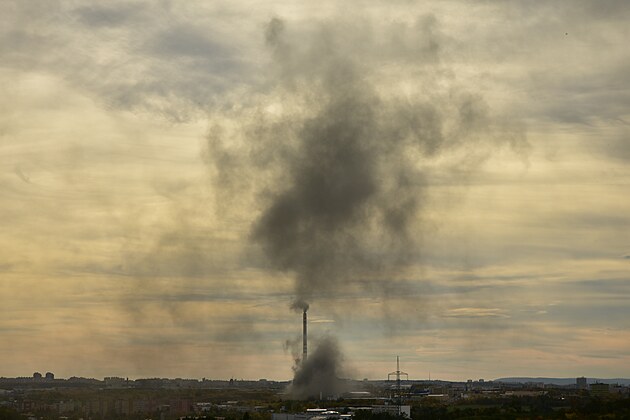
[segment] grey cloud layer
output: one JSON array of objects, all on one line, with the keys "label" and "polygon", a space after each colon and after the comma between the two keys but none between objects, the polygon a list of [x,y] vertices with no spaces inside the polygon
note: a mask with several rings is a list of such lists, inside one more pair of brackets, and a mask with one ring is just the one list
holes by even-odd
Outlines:
[{"label": "grey cloud layer", "polygon": [[2,35],[0,39],[0,52],[5,59],[4,65],[28,71],[52,72],[93,93],[99,100],[110,106],[139,111],[147,111],[175,121],[182,121],[201,117],[218,95],[240,84],[247,83],[253,73],[245,71],[252,66],[248,47],[242,44],[242,37],[228,32],[230,22],[213,21],[217,12],[210,6],[194,17],[198,22],[190,23],[190,11],[185,5],[168,2],[113,2],[106,5],[96,5],[90,2],[67,3],[55,1],[3,2],[4,19]]},{"label": "grey cloud layer", "polygon": [[[621,358],[605,368],[615,372],[627,363],[627,333],[628,175],[628,12],[627,1],[487,2],[364,2],[347,10],[337,2],[296,2],[115,1],[99,4],[90,1],[10,0],[0,2],[0,217],[5,221],[0,234],[0,290],[5,315],[0,322],[4,347],[0,350],[5,374],[25,375],[15,367],[59,359],[59,374],[110,375],[109,371],[76,371],[76,359],[106,360],[114,347],[121,355],[109,360],[119,374],[199,376],[199,365],[210,366],[217,375],[289,377],[290,363],[280,349],[285,338],[299,332],[299,323],[287,310],[287,301],[295,297],[291,276],[277,270],[301,274],[297,294],[317,300],[311,313],[337,322],[313,325],[314,334],[341,333],[352,358],[377,363],[369,377],[380,377],[392,367],[379,365],[396,342],[419,373],[428,366],[453,366],[449,375],[460,378],[476,359],[481,372],[546,360],[541,369],[571,374],[582,353]],[[150,349],[158,344],[183,356],[177,363]],[[210,133],[202,163],[198,157],[207,117]],[[203,164],[219,164],[211,185]],[[559,353],[575,358],[558,366],[552,362]],[[273,15],[284,16],[266,34],[266,25]],[[585,370],[605,367],[585,359]],[[529,158],[529,169],[512,151]],[[249,241],[270,252],[244,246]]]}]

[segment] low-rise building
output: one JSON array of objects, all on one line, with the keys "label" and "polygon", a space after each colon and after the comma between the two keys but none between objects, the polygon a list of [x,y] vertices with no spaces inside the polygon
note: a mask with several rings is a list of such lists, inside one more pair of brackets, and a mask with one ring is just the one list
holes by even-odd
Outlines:
[{"label": "low-rise building", "polygon": [[610,391],[610,389],[609,384],[603,383],[594,383],[590,385],[590,392],[592,396],[600,397],[609,395]]}]

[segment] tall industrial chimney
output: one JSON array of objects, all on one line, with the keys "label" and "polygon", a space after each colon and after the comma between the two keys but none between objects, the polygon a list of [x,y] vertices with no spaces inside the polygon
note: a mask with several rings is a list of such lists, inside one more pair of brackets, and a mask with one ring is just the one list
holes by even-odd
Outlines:
[{"label": "tall industrial chimney", "polygon": [[303,311],[303,356],[302,361],[303,365],[306,361],[307,357],[307,311],[306,307]]}]

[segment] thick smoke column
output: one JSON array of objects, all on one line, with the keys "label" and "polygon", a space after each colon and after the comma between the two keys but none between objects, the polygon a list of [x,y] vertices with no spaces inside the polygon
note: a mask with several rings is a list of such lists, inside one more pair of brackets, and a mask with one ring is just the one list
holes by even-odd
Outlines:
[{"label": "thick smoke column", "polygon": [[[265,39],[274,59],[265,92],[251,92],[248,104],[237,106],[211,121],[208,145],[208,156],[214,168],[216,186],[221,202],[228,203],[231,215],[244,203],[259,209],[251,226],[250,239],[261,247],[273,268],[294,274],[296,283],[294,308],[300,309],[317,295],[335,293],[348,286],[380,273],[393,274],[418,259],[417,238],[421,232],[421,211],[425,203],[427,185],[433,172],[444,175],[465,177],[502,142],[519,147],[522,137],[515,135],[508,122],[490,118],[488,106],[478,94],[469,93],[454,84],[444,91],[435,80],[436,74],[448,73],[435,68],[439,46],[435,19],[422,18],[416,26],[415,39],[379,46],[369,29],[353,28],[358,33],[351,36],[343,32],[344,25],[322,24],[319,32],[306,39],[287,35],[283,21],[274,18],[268,25]],[[418,61],[407,67],[416,73],[391,76],[388,72],[411,59]]]},{"label": "thick smoke column", "polygon": [[346,390],[345,382],[339,378],[341,373],[339,369],[342,363],[342,355],[339,349],[337,341],[331,337],[326,337],[319,342],[317,348],[305,362],[297,370],[289,391],[294,398],[302,399],[317,398],[320,396],[326,397],[338,394]]},{"label": "thick smoke column", "polygon": [[[226,162],[218,162],[220,174],[232,171],[233,176],[244,176],[233,165],[246,157],[244,164],[261,183],[254,187],[254,193],[263,194],[262,211],[253,225],[250,237],[262,247],[269,262],[277,269],[293,273],[296,280],[296,308],[318,295],[338,292],[345,287],[379,273],[391,274],[417,259],[417,233],[421,230],[419,213],[424,204],[425,186],[437,160],[452,167],[452,172],[466,174],[505,139],[517,146],[518,140],[505,122],[491,119],[487,105],[480,97],[453,86],[445,95],[435,91],[434,80],[417,82],[427,89],[411,96],[379,69],[389,67],[399,59],[384,55],[368,34],[352,37],[342,31],[343,25],[324,25],[314,39],[294,45],[286,35],[284,22],[274,18],[267,27],[266,40],[273,53],[276,89],[259,111],[254,113],[244,131],[243,148],[236,149]],[[415,43],[427,48],[398,51],[402,55],[425,61],[423,65],[434,65],[439,47],[434,18],[419,19]],[[221,140],[211,136],[211,146],[222,145]],[[227,164],[231,165],[228,171],[220,169]]]},{"label": "thick smoke column", "polygon": [[[302,56],[283,38],[283,23],[275,18],[269,25],[266,39],[274,52],[279,72],[290,91],[296,89],[295,95],[315,95],[284,144],[275,149],[284,159],[287,180],[273,187],[272,199],[254,226],[253,238],[262,245],[269,259],[278,268],[296,273],[297,302],[303,302],[312,298],[314,292],[323,293],[335,288],[362,269],[373,268],[374,262],[383,263],[385,258],[378,258],[379,249],[370,244],[371,240],[396,238],[397,245],[405,242],[410,221],[419,206],[419,177],[406,155],[409,149],[425,148],[425,141],[418,141],[414,132],[434,131],[437,121],[432,118],[427,119],[427,127],[416,127],[412,110],[405,110],[403,115],[399,115],[377,96],[352,60],[339,51],[331,50],[333,41],[313,42],[312,55]],[[313,86],[302,86],[303,78],[309,79]],[[280,131],[271,135],[288,135]]]},{"label": "thick smoke column", "polygon": [[[311,39],[286,35],[285,22],[274,18],[268,25],[265,38],[274,59],[271,79],[266,92],[252,95],[254,104],[227,112],[223,121],[237,121],[241,128],[219,121],[210,129],[208,154],[215,168],[217,189],[224,199],[251,194],[261,210],[252,224],[250,239],[260,246],[272,267],[295,275],[295,300],[293,308],[306,314],[308,302],[378,276],[385,279],[418,259],[417,235],[421,232],[420,215],[426,197],[425,188],[433,173],[466,175],[506,138],[512,146],[521,147],[522,137],[515,135],[507,122],[491,118],[488,107],[479,95],[466,92],[454,84],[444,91],[436,81],[436,75],[449,73],[438,70],[440,44],[435,18],[420,18],[408,41],[387,33],[376,36],[367,28],[356,27],[344,32],[345,25],[324,24]],[[323,342],[297,370],[292,389],[295,396],[305,396],[326,384],[334,384],[340,358],[336,342],[329,340]],[[392,39],[392,44],[382,44],[381,39]],[[391,69],[402,69],[392,76]]]}]

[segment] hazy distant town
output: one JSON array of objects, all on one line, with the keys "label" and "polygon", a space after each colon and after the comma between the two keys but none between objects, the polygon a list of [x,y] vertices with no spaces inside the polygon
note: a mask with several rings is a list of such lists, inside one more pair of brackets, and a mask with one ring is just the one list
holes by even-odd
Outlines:
[{"label": "hazy distant town", "polygon": [[102,379],[75,377],[59,379],[51,372],[35,372],[31,377],[0,378],[0,419],[170,419],[201,418],[222,420],[307,420],[412,418],[417,419],[506,419],[575,418],[580,419],[603,418],[627,418],[630,413],[630,379],[560,378],[504,378],[492,380],[472,379],[462,382],[435,380],[342,380],[345,390],[337,394],[323,393],[299,400],[294,399],[287,391],[290,381],[232,379],[228,380],[169,378],[130,379],[121,377],[106,377]]}]

